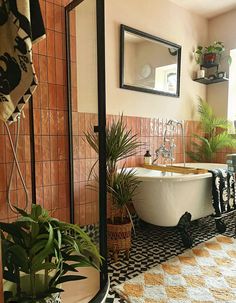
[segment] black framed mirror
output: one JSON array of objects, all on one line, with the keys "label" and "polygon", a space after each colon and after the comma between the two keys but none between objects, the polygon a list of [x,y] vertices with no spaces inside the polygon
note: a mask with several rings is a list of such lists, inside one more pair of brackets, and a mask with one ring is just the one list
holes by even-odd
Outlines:
[{"label": "black framed mirror", "polygon": [[147,33],[138,30],[122,24],[120,30],[120,87],[126,89],[167,96],[175,97],[179,97],[180,89],[181,50],[181,46]]}]

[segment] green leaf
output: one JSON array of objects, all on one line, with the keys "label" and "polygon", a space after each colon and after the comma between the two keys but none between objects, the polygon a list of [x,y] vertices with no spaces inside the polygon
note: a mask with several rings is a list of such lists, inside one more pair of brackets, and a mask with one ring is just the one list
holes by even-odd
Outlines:
[{"label": "green leaf", "polygon": [[63,263],[63,269],[65,272],[72,271],[73,272],[77,272],[76,267],[75,269],[75,265],[71,264]]},{"label": "green leaf", "polygon": [[31,235],[32,239],[38,238],[37,237],[39,234],[40,228],[38,223],[33,224],[35,223],[33,223],[31,226]]},{"label": "green leaf", "polygon": [[17,283],[17,280],[16,275],[9,271],[4,270],[3,273],[3,277],[4,279],[13,283]]},{"label": "green leaf", "polygon": [[28,266],[28,257],[27,253],[25,249],[19,245],[15,244],[16,245],[12,245],[8,250],[10,252],[14,255],[14,261],[22,270],[23,271],[27,273],[29,269]]},{"label": "green leaf", "polygon": [[2,231],[6,232],[12,236],[13,235],[17,237],[19,237],[20,232],[21,234],[21,229],[18,227],[16,223],[8,223],[0,222],[0,227]]},{"label": "green leaf", "polygon": [[35,265],[33,268],[34,272],[37,272],[43,270],[49,270],[56,269],[57,267],[57,265],[53,263],[49,262],[44,262],[46,263]]},{"label": "green leaf", "polygon": [[40,240],[42,241],[37,241],[32,247],[29,251],[29,255],[32,256],[33,256],[39,252],[40,250],[44,249],[47,243],[47,240]]},{"label": "green leaf", "polygon": [[77,281],[87,279],[87,277],[75,275],[66,275],[61,277],[57,280],[57,284],[59,284],[72,281]]},{"label": "green leaf", "polygon": [[50,223],[48,223],[49,229],[48,241],[47,242],[45,248],[36,255],[33,257],[32,262],[32,269],[33,271],[36,267],[37,269],[38,264],[42,263],[45,259],[45,258],[49,256],[49,255],[52,250],[54,240],[54,236],[53,229]]},{"label": "green leaf", "polygon": [[32,204],[32,208],[31,213],[32,218],[36,221],[38,221],[39,218],[42,214],[42,207],[40,205],[36,204]]},{"label": "green leaf", "polygon": [[24,217],[30,217],[30,215],[22,209],[15,206],[14,207],[19,213],[20,214]]}]

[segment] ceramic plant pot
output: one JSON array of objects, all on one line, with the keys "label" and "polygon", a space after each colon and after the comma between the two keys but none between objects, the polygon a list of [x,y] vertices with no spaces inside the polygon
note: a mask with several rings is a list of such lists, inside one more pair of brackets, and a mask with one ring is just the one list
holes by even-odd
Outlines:
[{"label": "ceramic plant pot", "polygon": [[204,54],[204,63],[207,64],[214,64],[216,61],[216,53],[206,53],[208,54]]},{"label": "ceramic plant pot", "polygon": [[60,293],[55,293],[57,294],[52,294],[51,296],[44,299],[44,303],[62,303],[62,302],[61,298]]}]

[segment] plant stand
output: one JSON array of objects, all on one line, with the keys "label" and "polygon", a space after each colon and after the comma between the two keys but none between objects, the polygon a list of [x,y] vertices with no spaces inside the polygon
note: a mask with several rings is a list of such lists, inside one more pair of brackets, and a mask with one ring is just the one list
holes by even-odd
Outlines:
[{"label": "plant stand", "polygon": [[126,257],[128,260],[131,246],[131,231],[132,227],[131,222],[127,222],[129,223],[121,224],[114,224],[108,223],[107,226],[108,249],[108,250],[112,252],[113,252],[114,261],[117,262],[118,260],[118,255],[120,251],[125,251]]}]

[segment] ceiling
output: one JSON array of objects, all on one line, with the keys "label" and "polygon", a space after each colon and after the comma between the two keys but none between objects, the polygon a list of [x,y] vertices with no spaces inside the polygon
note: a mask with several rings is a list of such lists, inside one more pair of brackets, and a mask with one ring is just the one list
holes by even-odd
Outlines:
[{"label": "ceiling", "polygon": [[209,19],[214,17],[231,10],[235,8],[236,10],[236,0],[169,0],[172,2],[186,9],[204,17]]}]

